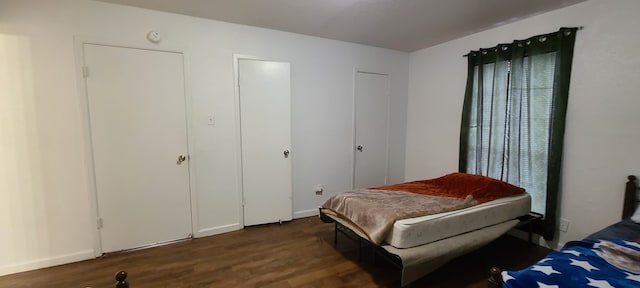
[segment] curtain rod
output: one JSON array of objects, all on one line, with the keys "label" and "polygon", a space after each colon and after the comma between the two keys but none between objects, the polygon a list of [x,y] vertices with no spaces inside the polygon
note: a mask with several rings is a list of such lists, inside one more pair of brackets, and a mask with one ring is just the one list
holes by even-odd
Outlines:
[{"label": "curtain rod", "polygon": [[[584,26],[578,26],[577,28],[576,26],[577,30],[583,30],[584,28]],[[469,54],[465,54],[461,56],[464,58],[469,56],[467,55]]]}]

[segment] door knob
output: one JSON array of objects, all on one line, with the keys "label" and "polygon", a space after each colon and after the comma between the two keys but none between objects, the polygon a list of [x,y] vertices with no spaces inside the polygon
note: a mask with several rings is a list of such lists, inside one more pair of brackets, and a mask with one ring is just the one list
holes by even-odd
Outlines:
[{"label": "door knob", "polygon": [[176,163],[177,165],[181,165],[183,161],[184,162],[186,159],[186,157],[184,155],[179,155]]},{"label": "door knob", "polygon": [[362,152],[363,150],[363,146],[361,145],[359,145],[355,148],[359,151]]},{"label": "door knob", "polygon": [[282,153],[284,154],[284,158],[288,158],[288,157],[290,153],[290,151],[288,150],[286,150]]}]

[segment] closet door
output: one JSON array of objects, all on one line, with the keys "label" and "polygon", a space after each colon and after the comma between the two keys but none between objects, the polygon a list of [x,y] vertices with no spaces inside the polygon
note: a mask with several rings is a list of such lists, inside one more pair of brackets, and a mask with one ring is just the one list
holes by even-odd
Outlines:
[{"label": "closet door", "polygon": [[385,74],[362,72],[358,71],[355,76],[354,127],[355,140],[354,155],[354,188],[363,188],[379,186],[383,185],[387,183],[388,163],[388,113],[389,91],[389,76]]},{"label": "closet door", "polygon": [[192,232],[185,102],[183,54],[177,53],[99,45],[84,44],[85,76],[89,109],[91,134],[101,241],[103,253],[140,247],[190,237]]},{"label": "closet door", "polygon": [[289,63],[245,59],[238,59],[239,98],[240,106],[243,203],[244,226],[292,220],[292,200],[291,155],[290,146],[291,140],[290,67]]}]

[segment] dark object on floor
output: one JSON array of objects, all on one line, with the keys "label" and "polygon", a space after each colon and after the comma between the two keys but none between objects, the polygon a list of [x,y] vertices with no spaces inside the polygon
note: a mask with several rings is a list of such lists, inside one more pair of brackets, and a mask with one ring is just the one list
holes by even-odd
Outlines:
[{"label": "dark object on floor", "polygon": [[116,283],[115,287],[118,288],[129,288],[129,285],[127,281],[126,282],[127,275],[128,275],[126,271],[120,271],[115,274]]}]

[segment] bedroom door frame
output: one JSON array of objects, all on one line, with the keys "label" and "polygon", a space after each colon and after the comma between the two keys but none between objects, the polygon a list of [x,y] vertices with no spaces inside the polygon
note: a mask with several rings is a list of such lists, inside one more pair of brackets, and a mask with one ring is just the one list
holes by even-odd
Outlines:
[{"label": "bedroom door frame", "polygon": [[[240,227],[245,227],[245,187],[243,171],[243,157],[241,112],[242,108],[241,103],[241,95],[239,78],[240,74],[240,60],[247,60],[271,62],[286,63],[289,65],[289,122],[288,126],[289,132],[289,141],[287,151],[293,153],[292,148],[291,105],[291,98],[292,94],[291,87],[291,62],[289,61],[268,58],[250,55],[240,54],[233,54],[234,84],[234,89],[236,121],[236,143],[238,143],[236,151],[236,155],[238,163],[237,170],[239,191],[238,196]],[[286,157],[289,162],[289,187],[290,210],[291,214],[289,218],[281,219],[279,222],[293,220],[293,168],[292,157],[286,152]]]},{"label": "bedroom door frame", "polygon": [[195,173],[194,156],[193,136],[191,132],[193,130],[191,116],[193,110],[191,106],[191,95],[189,54],[186,48],[167,45],[163,45],[162,49],[145,41],[125,41],[113,38],[89,36],[73,36],[77,89],[82,117],[85,146],[84,152],[86,161],[85,166],[87,173],[87,191],[89,191],[89,213],[94,218],[90,222],[93,239],[93,253],[95,257],[103,256],[103,252],[101,240],[98,205],[98,196],[92,139],[90,121],[88,88],[85,81],[84,45],[89,44],[134,49],[148,50],[160,52],[177,53],[182,54],[183,62],[183,75],[186,131],[187,141],[188,173],[191,219],[191,235],[195,238],[202,236],[198,229],[198,209]]},{"label": "bedroom door frame", "polygon": [[352,113],[352,183],[352,189],[356,189],[357,163],[357,153],[359,153],[357,146],[359,145],[357,137],[357,83],[358,73],[359,73],[387,76],[386,101],[386,115],[385,128],[384,130],[386,135],[385,140],[385,153],[384,157],[385,167],[385,175],[384,183],[387,184],[389,177],[389,133],[390,121],[391,85],[391,74],[386,72],[376,71],[373,69],[369,69],[355,68],[353,74],[353,95],[352,104],[353,108]]}]

